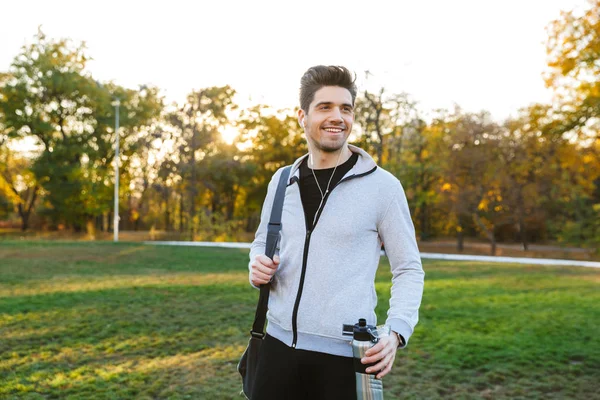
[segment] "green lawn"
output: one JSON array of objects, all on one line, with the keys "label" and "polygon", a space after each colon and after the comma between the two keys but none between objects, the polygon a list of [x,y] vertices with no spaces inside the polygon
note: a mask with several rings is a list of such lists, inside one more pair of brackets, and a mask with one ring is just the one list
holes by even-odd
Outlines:
[{"label": "green lawn", "polygon": [[[240,382],[235,366],[246,344],[258,294],[247,283],[247,250],[237,250],[82,242],[0,241],[0,399],[239,399]],[[386,398],[533,399],[600,399],[600,269],[438,261],[425,260],[426,284],[420,322],[407,349],[399,353],[393,373],[384,379]],[[377,312],[381,321],[385,319],[390,283],[389,265],[383,258],[376,285],[380,300]]]}]

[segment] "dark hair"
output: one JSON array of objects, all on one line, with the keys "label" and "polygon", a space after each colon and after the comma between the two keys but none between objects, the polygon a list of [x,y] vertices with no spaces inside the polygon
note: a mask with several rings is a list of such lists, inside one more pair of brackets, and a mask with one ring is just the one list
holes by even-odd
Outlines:
[{"label": "dark hair", "polygon": [[355,83],[356,77],[346,68],[342,66],[329,66],[320,65],[309,68],[301,78],[300,97],[300,106],[307,113],[311,102],[313,101],[315,92],[325,86],[337,86],[347,89],[351,93],[353,106],[357,93],[357,88]]}]

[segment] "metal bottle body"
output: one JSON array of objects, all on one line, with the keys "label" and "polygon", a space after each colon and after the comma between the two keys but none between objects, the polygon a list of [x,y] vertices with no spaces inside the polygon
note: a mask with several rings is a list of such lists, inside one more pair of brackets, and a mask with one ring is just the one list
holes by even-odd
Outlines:
[{"label": "metal bottle body", "polygon": [[360,319],[358,324],[354,324],[352,345],[355,368],[357,400],[383,400],[383,385],[382,380],[375,377],[378,372],[368,373],[364,370],[369,366],[361,363],[361,359],[365,356],[366,351],[375,345],[379,340],[380,335],[376,327],[366,324],[366,319]]}]

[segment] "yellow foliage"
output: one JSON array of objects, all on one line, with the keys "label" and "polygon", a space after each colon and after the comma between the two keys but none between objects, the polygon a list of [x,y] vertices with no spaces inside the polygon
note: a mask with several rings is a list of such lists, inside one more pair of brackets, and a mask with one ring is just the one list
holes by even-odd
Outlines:
[{"label": "yellow foliage", "polygon": [[583,157],[583,163],[586,164],[592,163],[597,161],[597,157],[594,156],[590,154],[585,154]]},{"label": "yellow foliage", "polygon": [[489,201],[487,198],[483,198],[485,199],[482,199],[478,206],[479,211],[480,210],[487,211],[488,207]]},{"label": "yellow foliage", "polygon": [[4,178],[0,176],[0,193],[3,193],[9,200],[15,204],[23,203],[23,200],[17,195],[16,195],[12,189],[12,187],[8,184]]},{"label": "yellow foliage", "polygon": [[229,239],[228,238],[226,233],[222,233],[222,234],[215,236],[213,240],[215,241],[213,242],[225,242]]}]

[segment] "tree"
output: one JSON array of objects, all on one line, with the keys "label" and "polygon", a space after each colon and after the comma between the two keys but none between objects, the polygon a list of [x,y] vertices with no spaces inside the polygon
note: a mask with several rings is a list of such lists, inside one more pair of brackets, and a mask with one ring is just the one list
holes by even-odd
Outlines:
[{"label": "tree", "polygon": [[456,217],[457,247],[459,251],[463,250],[464,233],[467,227],[472,223],[491,241],[491,253],[495,255],[496,245],[495,230],[502,215],[501,196],[497,175],[498,164],[495,148],[500,129],[490,118],[489,114],[484,112],[477,114],[466,113],[456,110],[446,122],[446,135],[443,139],[447,145],[446,161],[444,168],[444,181],[441,186],[441,190],[445,194],[449,211]]},{"label": "tree", "polygon": [[274,110],[264,105],[258,105],[243,112],[238,121],[237,125],[240,130],[240,147],[245,148],[241,153],[241,161],[252,163],[254,173],[252,178],[245,186],[245,201],[248,220],[246,230],[250,231],[255,230],[258,225],[261,209],[267,190],[268,184],[273,175],[279,168],[292,163],[298,158],[309,151],[303,133],[298,124],[295,110]]},{"label": "tree", "polygon": [[[405,188],[408,202],[416,222],[415,225],[421,240],[426,240],[433,236],[432,218],[436,212],[434,208],[440,199],[440,193],[437,189],[443,180],[444,157],[446,153],[443,142],[444,132],[442,125],[434,123],[429,125],[417,115],[415,118],[402,126],[402,136],[396,139],[401,139],[403,143],[401,152],[393,157],[389,157],[383,166],[400,179]],[[390,148],[395,147],[391,143]]]},{"label": "tree", "polygon": [[[556,129],[561,132],[568,132],[575,128],[593,124],[597,126],[600,115],[600,0],[589,0],[589,8],[579,17],[573,11],[561,13],[561,17],[550,24],[547,29],[548,33],[547,50],[549,71],[546,75],[546,82],[548,86],[554,89],[559,96],[561,104],[562,118],[560,123],[556,124]],[[579,130],[579,134],[590,134],[600,139],[600,129]]]},{"label": "tree", "polygon": [[29,219],[34,208],[40,191],[40,187],[33,174],[30,168],[31,161],[24,157],[17,155],[6,146],[0,148],[0,193],[4,195],[5,203],[11,202],[16,207],[18,214],[21,219],[21,231],[27,231],[29,224]]},{"label": "tree", "polygon": [[[571,207],[561,210],[561,215],[567,210],[574,210],[574,214],[567,218],[562,225],[561,239],[577,243],[590,243],[594,245],[600,242],[600,234],[597,229],[597,211],[600,207],[600,197],[594,194],[600,192],[600,180],[594,172],[600,162],[598,149],[600,140],[600,0],[589,0],[589,8],[580,15],[576,15],[573,11],[561,13],[560,17],[549,25],[547,47],[549,71],[546,75],[546,82],[557,94],[558,100],[559,118],[555,118],[550,125],[554,135],[565,135],[579,138],[577,154],[583,153],[584,157],[568,157],[576,162],[572,165],[561,164],[560,169],[566,182],[570,182],[573,189],[563,196],[571,200]],[[583,169],[588,179],[584,181],[574,170],[582,168],[582,161],[586,164]],[[559,147],[564,150],[572,150],[571,146],[566,145]],[[568,152],[558,153],[565,157]]]},{"label": "tree", "polygon": [[46,199],[50,206],[47,213],[55,223],[63,221],[78,231],[88,221],[88,227],[93,227],[89,222],[109,209],[112,189],[111,179],[112,171],[111,165],[115,155],[113,148],[116,137],[113,127],[114,113],[111,103],[115,96],[121,100],[121,158],[125,171],[130,156],[137,148],[140,136],[144,134],[144,126],[150,124],[159,113],[163,105],[156,88],[145,88],[138,90],[126,89],[110,83],[100,87],[84,69],[88,58],[83,44],[74,45],[66,39],[55,40],[49,39],[39,30],[33,43],[24,47],[12,63],[9,78],[1,81],[0,112],[4,114],[8,134],[18,137],[32,136],[36,138],[43,148],[41,155],[33,161],[32,170],[36,179],[46,192]]},{"label": "tree", "polygon": [[210,199],[210,210],[213,215],[220,214],[224,215],[226,221],[231,221],[234,217],[236,203],[243,187],[248,185],[255,172],[256,166],[242,159],[235,144],[229,145],[221,141],[217,143],[215,149],[203,161],[203,167],[200,177],[205,187],[207,187],[211,194]]},{"label": "tree", "polygon": [[539,135],[544,125],[540,126],[540,119],[547,115],[548,107],[537,105],[529,108],[518,118],[510,119],[505,122],[505,130],[498,144],[499,163],[503,166],[501,177],[502,196],[510,215],[510,222],[517,225],[518,234],[524,250],[528,250],[527,222],[540,207],[543,203],[541,179],[543,179],[541,173],[542,161],[545,157],[543,153],[544,148]]},{"label": "tree", "polygon": [[[187,102],[167,115],[167,121],[173,132],[177,154],[172,160],[181,178],[182,191],[186,191],[188,195],[188,215],[192,222],[191,227],[192,236],[197,229],[197,224],[193,223],[196,213],[196,204],[199,193],[199,164],[206,155],[209,147],[219,137],[221,127],[228,123],[230,111],[236,108],[233,99],[235,91],[229,86],[207,88],[190,93],[187,98]],[[183,230],[183,195],[180,204],[180,229]]]},{"label": "tree", "polygon": [[[149,213],[151,205],[152,191],[152,187],[159,190],[163,187],[158,183],[160,180],[159,173],[165,157],[160,152],[169,140],[169,135],[160,126],[156,126],[140,139],[138,150],[131,157],[131,161],[127,173],[130,178],[130,192],[128,196],[128,222],[131,223],[134,231],[140,229],[142,225],[143,217]],[[168,217],[165,222],[165,230],[170,230],[170,220]]]},{"label": "tree", "polygon": [[363,94],[357,97],[355,107],[355,119],[363,134],[357,139],[356,144],[373,154],[377,162],[381,165],[388,163],[397,163],[402,151],[404,129],[409,127],[417,117],[416,103],[406,93],[396,94],[385,94],[385,88],[381,87],[377,94],[365,90]]}]

